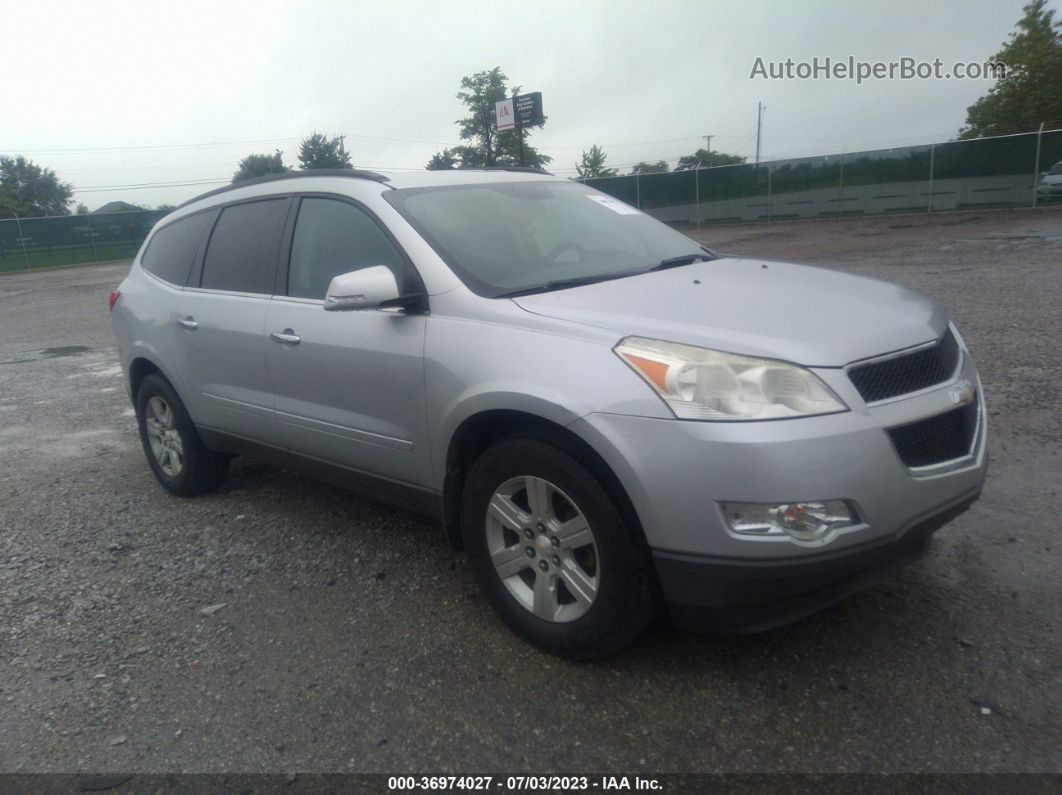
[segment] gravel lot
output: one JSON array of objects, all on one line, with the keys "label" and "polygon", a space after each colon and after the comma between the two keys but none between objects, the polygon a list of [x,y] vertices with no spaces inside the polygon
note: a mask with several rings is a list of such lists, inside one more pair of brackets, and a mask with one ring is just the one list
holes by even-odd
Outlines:
[{"label": "gravel lot", "polygon": [[698,637],[662,627],[633,650],[605,663],[579,666],[537,652],[508,633],[476,592],[467,567],[432,522],[263,465],[238,461],[224,490],[192,501],[172,498],[155,483],[143,459],[113,347],[105,299],[128,267],[103,266],[0,277],[0,771],[125,771],[590,772],[1062,771],[1062,587],[1059,576],[1059,521],[1052,508],[1060,485],[1062,334],[1062,207],[1042,210],[712,228],[694,233],[722,251],[812,263],[892,280],[931,295],[951,311],[981,367],[990,413],[992,467],[983,500],[938,534],[930,554],[889,581],[799,625],[758,636]]}]

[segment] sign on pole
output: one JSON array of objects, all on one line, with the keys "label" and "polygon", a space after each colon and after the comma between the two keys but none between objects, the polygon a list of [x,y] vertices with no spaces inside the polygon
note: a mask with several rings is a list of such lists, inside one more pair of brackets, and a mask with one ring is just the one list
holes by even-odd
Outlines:
[{"label": "sign on pole", "polygon": [[496,103],[496,129],[499,131],[509,130],[514,128],[516,124],[516,117],[514,111],[514,98],[511,97]]},{"label": "sign on pole", "polygon": [[544,123],[544,118],[542,108],[542,92],[533,92],[526,94],[507,98],[496,103],[496,130],[501,131],[509,130],[519,127],[535,126]]},{"label": "sign on pole", "polygon": [[545,122],[542,109],[542,92],[533,92],[515,97],[515,114],[518,125],[522,127],[539,125]]}]

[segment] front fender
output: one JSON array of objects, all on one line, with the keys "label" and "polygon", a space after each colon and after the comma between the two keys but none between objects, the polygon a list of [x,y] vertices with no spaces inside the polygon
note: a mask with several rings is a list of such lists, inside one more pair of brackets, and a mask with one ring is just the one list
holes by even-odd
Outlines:
[{"label": "front fender", "polygon": [[475,416],[489,411],[500,410],[518,411],[567,428],[587,412],[585,406],[573,405],[560,393],[540,389],[526,381],[521,383],[488,382],[476,385],[454,396],[437,416],[439,421],[431,427],[432,449],[432,477],[434,486],[441,489],[446,476],[446,454],[451,441],[463,423]]},{"label": "front fender", "polygon": [[425,375],[433,487],[441,488],[445,480],[447,451],[455,432],[467,418],[484,411],[506,410],[523,412],[568,428],[580,418],[594,412],[628,413],[653,417],[671,416],[664,404],[640,378],[611,351],[614,340],[585,339],[515,325],[433,316],[429,325],[425,348]]}]

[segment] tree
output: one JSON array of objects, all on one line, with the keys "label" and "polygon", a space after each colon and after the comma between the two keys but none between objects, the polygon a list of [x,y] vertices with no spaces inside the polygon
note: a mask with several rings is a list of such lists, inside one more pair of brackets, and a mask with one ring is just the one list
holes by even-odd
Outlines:
[{"label": "tree", "polygon": [[632,169],[631,174],[644,174],[665,172],[669,171],[667,161],[661,160],[652,163],[644,162],[637,163]]},{"label": "tree", "polygon": [[693,155],[680,157],[675,169],[677,171],[718,166],[741,164],[746,163],[746,157],[723,153],[701,148],[696,151]]},{"label": "tree", "polygon": [[616,169],[604,167],[606,156],[600,147],[594,143],[588,151],[583,151],[581,163],[574,164],[580,179],[607,177],[615,176],[617,173]]},{"label": "tree", "polygon": [[[495,128],[495,103],[519,92],[521,87],[516,86],[510,91],[507,85],[508,78],[498,67],[461,78],[462,90],[455,95],[468,107],[469,115],[454,122],[460,129],[459,138],[472,143],[447,149],[436,154],[427,166],[433,170],[444,168],[469,168],[520,165],[519,151],[520,141],[516,130],[498,132]],[[524,163],[530,167],[543,167],[553,159],[539,152],[526,141],[530,128],[524,128]]]},{"label": "tree", "polygon": [[449,170],[457,168],[461,160],[460,150],[464,147],[446,148],[445,149],[433,155],[431,159],[425,166],[426,170]]},{"label": "tree", "polygon": [[54,171],[39,166],[21,156],[14,157],[0,156],[0,214],[7,216],[35,217],[65,215],[70,215],[69,203],[74,192],[71,184],[60,181]]},{"label": "tree", "polygon": [[78,215],[85,215],[89,214],[89,210],[87,206],[83,203],[78,202],[73,214]]},{"label": "tree", "polygon": [[288,172],[290,168],[283,164],[282,153],[279,149],[272,154],[256,154],[248,155],[240,161],[239,166],[232,179],[233,183],[271,174]]},{"label": "tree", "polygon": [[987,93],[967,109],[966,125],[959,131],[959,138],[965,139],[1009,133],[1036,130],[1042,122],[1054,123],[1062,121],[1062,31],[1062,22],[1054,22],[1054,10],[1045,10],[1046,0],[1034,0],[1022,8],[1025,14],[1000,50],[991,60],[1005,65],[1006,72]]},{"label": "tree", "polygon": [[315,132],[301,142],[298,156],[302,170],[321,169],[352,169],[353,167],[350,154],[345,149],[343,136],[336,136],[329,139],[323,134]]}]

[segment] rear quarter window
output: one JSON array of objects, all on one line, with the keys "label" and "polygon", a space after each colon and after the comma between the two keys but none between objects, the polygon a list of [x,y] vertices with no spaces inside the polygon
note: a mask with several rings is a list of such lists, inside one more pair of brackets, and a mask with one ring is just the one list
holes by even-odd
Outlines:
[{"label": "rear quarter window", "polygon": [[274,292],[279,245],[289,203],[287,197],[245,203],[226,207],[222,212],[209,241],[204,261],[200,286],[207,289],[268,295]]},{"label": "rear quarter window", "polygon": [[186,284],[189,272],[204,241],[215,216],[214,212],[205,212],[179,219],[156,231],[141,259],[141,267],[166,282],[182,287]]}]

